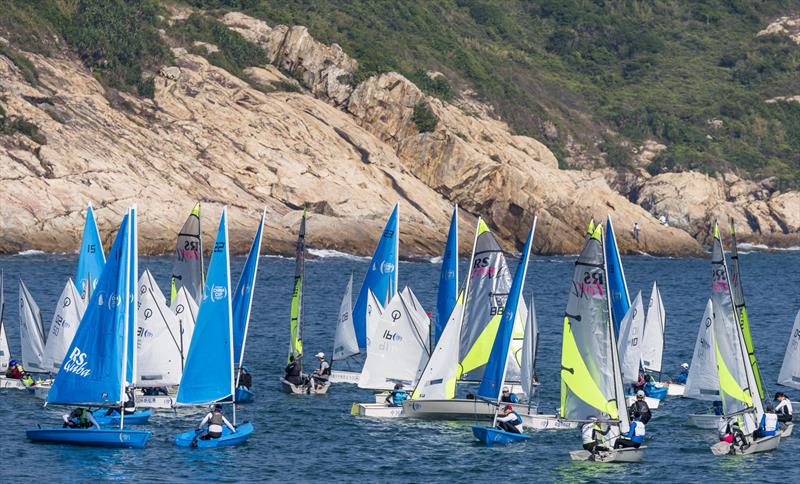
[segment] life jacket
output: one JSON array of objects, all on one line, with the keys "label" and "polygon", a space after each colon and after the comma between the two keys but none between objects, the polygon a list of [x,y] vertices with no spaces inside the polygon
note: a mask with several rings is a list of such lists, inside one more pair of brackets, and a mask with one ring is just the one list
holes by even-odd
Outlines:
[{"label": "life jacket", "polygon": [[85,409],[81,409],[80,415],[75,415],[74,413],[70,416],[72,421],[76,423],[79,428],[88,428],[94,425],[89,421],[88,416],[88,411]]},{"label": "life jacket", "polygon": [[222,413],[212,412],[212,415],[209,421],[209,426],[208,428],[209,432],[222,432],[223,428],[223,422],[224,424]]},{"label": "life jacket", "polygon": [[392,401],[394,406],[401,406],[403,401],[405,401],[408,397],[407,392],[402,389],[398,390],[392,390]]},{"label": "life jacket", "polygon": [[515,411],[511,410],[513,411],[510,412],[516,416],[516,420],[513,422],[511,423],[515,426],[518,426],[522,424],[522,419],[520,415]]},{"label": "life jacket", "polygon": [[34,385],[34,380],[30,375],[26,374],[21,378],[21,382],[26,386],[30,386]]},{"label": "life jacket", "polygon": [[[327,376],[331,375],[331,368],[330,364],[328,364],[326,360],[323,360],[320,364],[320,369],[318,373],[322,375],[327,375]],[[323,363],[327,363],[324,366]]]},{"label": "life jacket", "polygon": [[631,422],[631,430],[632,430],[629,434],[632,441],[640,444],[644,442],[644,439],[646,431],[645,424],[639,422],[633,421],[635,422]]},{"label": "life jacket", "polygon": [[300,376],[300,370],[298,365],[296,361],[293,362],[289,364],[288,364],[285,370],[286,376]]},{"label": "life jacket", "polygon": [[775,435],[778,428],[778,422],[777,415],[773,413],[765,413],[762,417],[761,423],[762,431],[765,436],[770,436]]}]

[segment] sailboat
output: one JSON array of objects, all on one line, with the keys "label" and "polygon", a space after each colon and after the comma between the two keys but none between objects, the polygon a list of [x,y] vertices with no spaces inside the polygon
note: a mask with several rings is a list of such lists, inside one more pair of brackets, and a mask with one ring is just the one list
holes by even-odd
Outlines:
[{"label": "sailboat", "polygon": [[[305,273],[304,274],[306,251],[305,237],[307,212],[304,208],[301,220],[298,238],[296,246],[296,260],[293,292],[291,305],[290,324],[290,334],[289,357],[298,360],[301,376],[306,377],[302,370],[302,363],[304,328],[304,317],[303,304]],[[300,385],[295,385],[281,377],[281,385],[284,392],[294,394],[326,394],[330,386],[330,381],[325,382],[319,389],[312,380]]]},{"label": "sailboat", "polygon": [[[800,389],[800,310],[796,316],[794,322],[778,378],[778,384],[796,389]],[[786,424],[782,424],[782,437],[787,437],[791,435],[793,424],[790,423]]]},{"label": "sailboat", "polygon": [[165,297],[156,283],[150,271],[146,269],[138,282],[139,302],[137,318],[138,371],[136,377],[136,388],[160,388],[177,386],[181,378],[184,361],[184,355],[181,350],[180,329],[177,319],[167,305]]},{"label": "sailboat", "polygon": [[443,257],[438,291],[437,295],[436,322],[431,346],[435,347],[439,340],[450,315],[455,307],[458,296],[458,285],[459,281],[458,272],[458,206],[456,205],[453,211]]},{"label": "sailboat", "polygon": [[752,359],[746,343],[735,305],[732,287],[717,224],[715,224],[713,238],[711,298],[714,310],[711,327],[713,331],[720,397],[725,418],[735,418],[747,441],[747,446],[735,446],[726,442],[718,442],[710,447],[714,455],[735,454],[748,454],[773,450],[779,446],[781,434],[756,439],[754,433],[764,413],[763,403],[759,395]]},{"label": "sailboat", "polygon": [[194,301],[198,301],[202,297],[203,287],[204,264],[200,215],[200,202],[196,203],[177,236],[176,249],[176,258],[174,263],[170,280],[170,305],[173,305],[181,288],[185,288]]},{"label": "sailboat", "polygon": [[[227,207],[223,209],[205,283],[204,291],[190,348],[178,392],[177,401],[179,405],[205,406],[217,403],[232,403],[234,425],[236,425],[235,389],[236,381],[234,352],[234,321],[231,294],[231,279],[229,255],[227,214]],[[253,433],[253,426],[250,422],[236,426],[236,433],[223,426],[223,435],[217,439],[199,440],[197,431],[192,430],[176,435],[176,445],[180,447],[215,447],[241,444]]]},{"label": "sailboat", "polygon": [[79,255],[78,264],[76,272],[75,283],[84,302],[88,302],[91,292],[97,284],[105,265],[106,261],[101,240],[97,226],[92,205],[90,202],[88,205]]},{"label": "sailboat", "polygon": [[[536,225],[536,217],[528,235],[503,312],[492,346],[491,352],[477,393],[477,397],[488,401],[495,405],[500,406],[501,392],[506,380],[509,356],[516,318],[517,309],[521,300],[532,242]],[[528,440],[529,436],[519,433],[512,433],[495,427],[497,422],[498,415],[495,409],[492,426],[472,425],[472,433],[481,442],[489,446],[497,444],[506,444]]]},{"label": "sailboat", "polygon": [[[662,369],[666,316],[660,290],[654,280],[647,309],[642,346],[642,368],[651,374],[656,373],[661,375]],[[672,382],[656,382],[655,386],[659,388],[666,387],[668,396],[683,396],[684,385]]]},{"label": "sailboat", "polygon": [[[364,354],[368,351],[371,324],[378,306],[383,307],[394,296],[398,289],[399,249],[399,203],[397,203],[389,217],[377,245],[362,285],[352,313],[352,323],[359,349],[359,353],[337,360],[351,365],[347,370],[333,369],[329,380],[332,383],[350,383],[357,384],[360,372],[351,368],[357,355]],[[334,346],[339,345],[334,341]]]},{"label": "sailboat", "polygon": [[[491,403],[473,398],[456,399],[457,384],[479,383],[483,375],[511,285],[511,276],[505,256],[499,244],[483,220],[479,218],[470,263],[471,270],[467,278],[463,295],[459,297],[442,334],[409,400],[404,403],[404,414],[409,417],[436,419],[470,419],[476,416],[486,419],[493,418],[495,408]],[[522,301],[516,314],[508,372],[506,381],[517,386],[513,391],[519,390],[520,366],[519,358],[527,310]]]},{"label": "sailboat", "polygon": [[[124,404],[126,386],[133,381],[136,373],[137,352],[135,338],[136,309],[138,300],[136,280],[138,260],[136,206],[127,211],[109,255],[109,259],[90,298],[85,313],[47,397],[48,404],[91,406],[95,407],[110,406],[120,407]],[[27,430],[27,436],[31,441],[107,447],[144,447],[152,432],[124,429],[124,414],[119,420],[119,429],[86,429],[52,428]]]},{"label": "sailboat", "polygon": [[49,373],[56,374],[76,333],[85,310],[85,303],[73,281],[69,278],[58,301],[44,349],[43,364]]},{"label": "sailboat", "polygon": [[[561,365],[561,396],[560,417],[581,423],[595,417],[598,422],[611,426],[611,433],[617,436],[628,431],[630,426],[623,390],[622,376],[615,332],[611,316],[611,305],[603,238],[602,225],[592,227],[583,250],[576,263],[564,319]],[[571,460],[592,460],[606,462],[640,462],[647,446],[637,448],[614,449],[594,454],[584,450],[570,452]]]},{"label": "sailboat", "polygon": [[19,307],[20,327],[21,359],[23,366],[28,373],[48,373],[44,360],[45,334],[40,310],[22,279],[20,277],[19,282]]},{"label": "sailboat", "polygon": [[16,379],[6,378],[5,373],[8,368],[10,360],[10,350],[6,330],[5,332],[4,309],[5,305],[4,296],[4,276],[2,271],[0,271],[0,389],[4,388],[25,389],[25,385],[20,380]]},{"label": "sailboat", "polygon": [[[708,299],[699,327],[690,368],[685,387],[683,397],[703,401],[720,402],[719,377],[717,367],[714,333],[712,325],[715,315],[715,308],[712,299]],[[719,422],[720,415],[712,412],[697,414],[688,414],[688,420],[691,426],[707,429],[716,429]]]}]

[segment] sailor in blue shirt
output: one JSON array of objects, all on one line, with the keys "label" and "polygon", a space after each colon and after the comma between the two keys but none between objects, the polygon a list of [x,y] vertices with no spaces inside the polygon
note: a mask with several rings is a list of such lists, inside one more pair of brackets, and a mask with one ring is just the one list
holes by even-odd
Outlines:
[{"label": "sailor in blue shirt", "polygon": [[509,387],[502,387],[502,394],[499,402],[510,403],[519,403],[519,398],[514,393],[510,393]]},{"label": "sailor in blue shirt", "polygon": [[403,388],[403,384],[397,383],[394,388],[390,393],[385,400],[388,406],[397,407],[401,407],[403,403],[408,397],[407,392]]},{"label": "sailor in blue shirt", "polygon": [[685,385],[688,378],[689,370],[689,363],[681,363],[681,370],[678,376],[673,379],[673,382],[679,384],[683,384]]},{"label": "sailor in blue shirt", "polygon": [[645,424],[635,418],[631,421],[629,430],[626,434],[618,438],[614,446],[615,449],[624,448],[639,448],[644,441],[646,431]]},{"label": "sailor in blue shirt", "polygon": [[770,404],[766,409],[765,413],[762,417],[758,428],[755,432],[755,437],[758,438],[773,436],[778,432],[778,419],[773,407]]}]

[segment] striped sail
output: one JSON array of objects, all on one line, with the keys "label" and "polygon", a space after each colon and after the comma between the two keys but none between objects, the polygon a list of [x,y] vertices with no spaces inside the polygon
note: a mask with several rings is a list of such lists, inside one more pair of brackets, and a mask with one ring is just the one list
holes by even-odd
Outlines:
[{"label": "striped sail", "polygon": [[196,203],[177,236],[176,249],[176,258],[173,266],[171,278],[170,304],[174,303],[180,288],[185,287],[195,301],[199,301],[203,292],[203,254],[200,215],[200,202]]}]

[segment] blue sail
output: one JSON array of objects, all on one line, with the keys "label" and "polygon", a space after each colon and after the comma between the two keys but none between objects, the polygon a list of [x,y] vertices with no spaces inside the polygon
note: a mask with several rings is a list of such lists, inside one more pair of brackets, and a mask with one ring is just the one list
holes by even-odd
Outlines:
[{"label": "blue sail", "polygon": [[96,286],[105,265],[106,259],[103,251],[102,242],[97,227],[91,202],[88,207],[87,212],[79,255],[78,265],[75,279],[75,283],[81,294],[85,300],[86,294],[88,277],[91,275],[92,281],[92,289]]},{"label": "blue sail", "polygon": [[234,362],[238,368],[242,365],[252,303],[262,239],[262,232],[264,224],[264,215],[263,213],[258,228],[234,294],[232,304],[234,348],[233,352]]},{"label": "blue sail", "polygon": [[127,331],[131,309],[135,310],[136,285],[130,285],[130,260],[135,246],[131,239],[135,220],[130,211],[123,219],[110,253],[108,262],[91,297],[80,324],[47,397],[49,403],[98,405],[122,402],[125,367],[124,363],[127,341],[133,341],[135,334]]},{"label": "blue sail", "polygon": [[458,217],[458,207],[456,206],[453,211],[449,231],[442,263],[437,299],[437,313],[436,322],[434,330],[434,337],[433,346],[435,347],[443,331],[457,300],[458,294],[458,235],[457,231]]},{"label": "blue sail", "polygon": [[369,289],[373,292],[384,305],[394,296],[397,290],[398,273],[399,231],[398,221],[399,215],[399,202],[394,208],[387,222],[377,246],[366,274],[355,306],[353,310],[353,322],[359,347],[364,349],[367,343],[366,324],[366,315]]},{"label": "blue sail", "polygon": [[532,242],[536,225],[535,218],[523,250],[521,259],[517,267],[512,284],[492,348],[478,391],[480,397],[493,400],[499,400],[500,392],[504,382],[509,350],[519,303],[524,288],[524,284]]},{"label": "blue sail", "polygon": [[630,300],[623,268],[610,215],[607,220],[605,244],[605,249],[607,265],[608,289],[610,297],[611,312],[615,333],[619,334],[619,329],[620,323],[627,313],[630,307]]},{"label": "blue sail", "polygon": [[216,240],[213,248],[202,299],[198,311],[196,323],[177,396],[177,402],[181,404],[207,404],[233,397],[233,350],[232,315],[230,285],[230,271],[227,216],[227,207],[222,212]]}]

